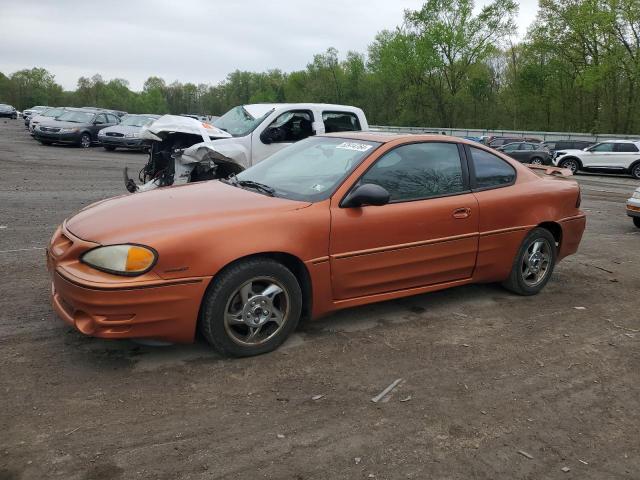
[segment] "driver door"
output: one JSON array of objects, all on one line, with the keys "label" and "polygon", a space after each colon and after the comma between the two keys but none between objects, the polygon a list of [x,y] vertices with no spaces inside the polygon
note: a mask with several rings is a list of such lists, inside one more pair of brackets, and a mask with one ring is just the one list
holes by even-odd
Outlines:
[{"label": "driver door", "polygon": [[382,206],[369,206],[346,208],[340,206],[341,198],[332,198],[331,205],[330,257],[333,299],[341,300],[443,283],[472,277],[477,254],[479,213],[477,200],[470,190],[466,165],[456,143],[426,142],[399,146],[379,158],[353,186],[372,183],[384,187],[391,195],[390,203]]},{"label": "driver door", "polygon": [[263,129],[258,128],[252,134],[252,165],[257,163],[289,145],[303,139],[315,134],[313,127],[314,118],[313,113],[309,110],[290,110],[279,115]]},{"label": "driver door", "polygon": [[615,143],[601,143],[591,148],[585,155],[582,155],[583,163],[582,161],[584,167],[605,168],[610,164],[611,157],[617,155],[614,151]]}]

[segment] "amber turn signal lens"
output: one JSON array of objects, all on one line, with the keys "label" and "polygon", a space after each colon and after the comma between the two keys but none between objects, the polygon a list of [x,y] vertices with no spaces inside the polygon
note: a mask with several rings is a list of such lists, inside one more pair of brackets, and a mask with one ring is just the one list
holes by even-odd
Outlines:
[{"label": "amber turn signal lens", "polygon": [[126,264],[126,271],[134,273],[146,270],[152,265],[155,259],[154,253],[144,247],[136,246],[131,246],[128,252]]}]

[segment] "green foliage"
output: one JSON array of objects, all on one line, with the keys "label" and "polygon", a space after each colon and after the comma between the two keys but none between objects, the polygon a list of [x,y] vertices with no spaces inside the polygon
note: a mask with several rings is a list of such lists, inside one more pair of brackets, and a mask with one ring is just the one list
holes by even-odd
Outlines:
[{"label": "green foliage", "polygon": [[636,115],[640,102],[640,0],[540,0],[537,18],[522,41],[515,43],[515,17],[518,7],[514,0],[493,0],[475,14],[473,0],[427,0],[419,10],[405,12],[403,25],[376,34],[366,53],[348,51],[343,58],[334,47],[313,56],[306,68],[288,74],[276,69],[259,73],[235,70],[216,86],[175,82],[168,84],[160,77],[148,77],[141,92],[133,92],[125,79],[104,80],[100,75],[79,78],[75,92],[64,92],[50,73],[41,68],[19,71],[7,76],[0,72],[0,102],[12,103],[21,110],[37,104],[108,107],[132,112],[221,114],[237,104],[261,102],[324,102],[350,104],[363,108],[372,124],[429,126],[433,127],[502,128],[559,131],[583,131],[617,133],[632,133],[640,131],[640,116]]}]

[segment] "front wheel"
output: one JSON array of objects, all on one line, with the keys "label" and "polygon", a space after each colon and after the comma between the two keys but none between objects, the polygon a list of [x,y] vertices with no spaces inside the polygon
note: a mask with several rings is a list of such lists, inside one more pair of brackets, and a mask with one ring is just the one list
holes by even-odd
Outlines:
[{"label": "front wheel", "polygon": [[80,138],[80,146],[83,148],[89,148],[91,145],[91,136],[87,133],[83,133]]},{"label": "front wheel", "polygon": [[302,294],[298,281],[291,271],[278,262],[268,259],[253,259],[243,261],[224,270],[214,281],[205,295],[201,309],[199,323],[201,332],[210,344],[223,355],[241,357],[257,355],[272,351],[282,344],[295,329],[300,319],[302,308]]},{"label": "front wheel", "polygon": [[640,179],[640,162],[632,166],[630,172],[632,177],[637,178],[635,179]]},{"label": "front wheel", "polygon": [[572,158],[561,161],[559,165],[562,168],[570,169],[573,174],[576,174],[579,168],[579,166],[578,161]]},{"label": "front wheel", "polygon": [[542,290],[551,277],[557,257],[555,240],[553,236],[548,230],[541,228],[535,228],[525,238],[514,260],[510,276],[503,284],[505,288],[519,295],[535,295]]},{"label": "front wheel", "polygon": [[640,217],[633,217],[633,221],[634,225],[638,228],[640,228]]}]

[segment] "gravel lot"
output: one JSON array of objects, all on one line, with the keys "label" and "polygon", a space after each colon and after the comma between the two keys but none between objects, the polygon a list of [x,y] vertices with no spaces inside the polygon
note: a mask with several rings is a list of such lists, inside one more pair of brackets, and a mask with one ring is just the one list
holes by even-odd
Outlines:
[{"label": "gravel lot", "polygon": [[[29,137],[21,120],[0,122],[0,479],[225,479],[229,478],[338,479],[356,478],[513,479],[519,478],[636,479],[640,476],[640,313],[640,232],[624,214],[624,202],[639,182],[624,176],[578,175],[583,188],[583,208],[588,212],[588,227],[579,253],[560,264],[545,291],[534,299],[514,296],[494,285],[470,286],[345,311],[302,327],[279,352],[242,360],[221,359],[203,343],[158,348],[86,338],[65,326],[52,312],[48,299],[49,283],[42,249],[57,225],[66,217],[92,201],[123,193],[122,166],[142,167],[145,154],[41,146]],[[373,404],[370,399],[399,377],[404,380],[385,403]]]}]

